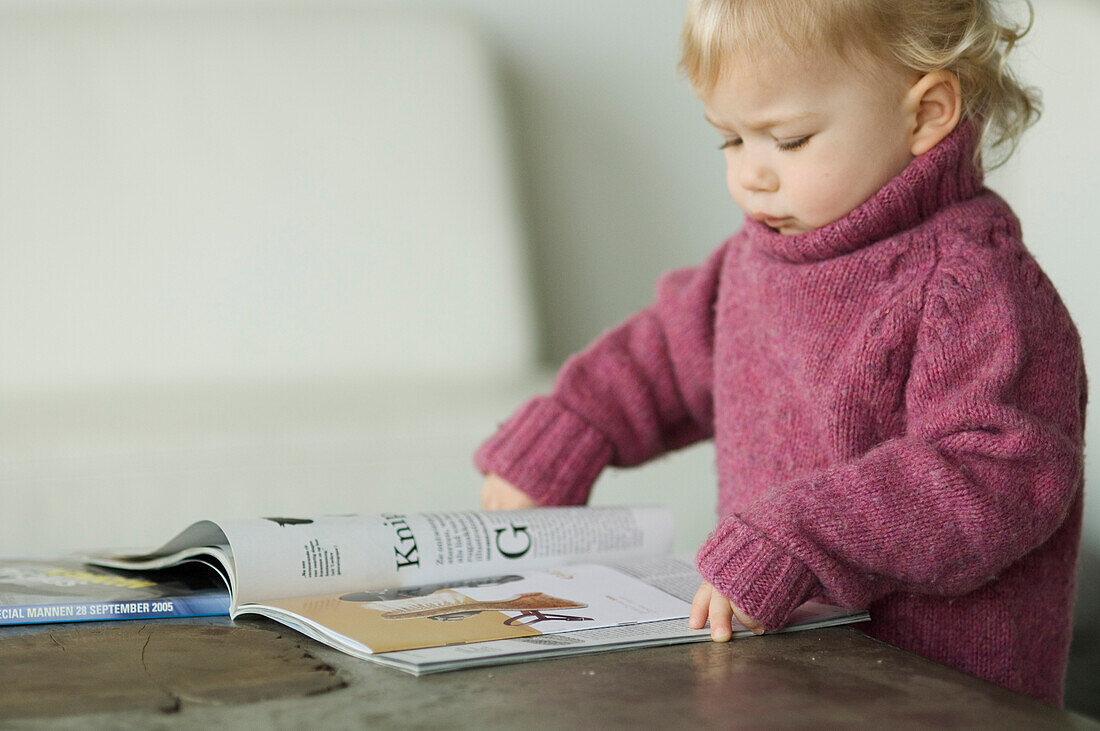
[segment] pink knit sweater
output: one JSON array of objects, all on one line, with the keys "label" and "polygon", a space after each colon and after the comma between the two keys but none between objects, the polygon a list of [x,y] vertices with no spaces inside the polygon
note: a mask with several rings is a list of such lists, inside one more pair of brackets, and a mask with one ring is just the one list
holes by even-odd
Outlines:
[{"label": "pink knit sweater", "polygon": [[797,605],[819,594],[841,605],[870,609],[870,635],[1053,704],[1061,704],[1081,518],[1085,378],[1079,335],[1053,287],[1021,243],[1018,220],[970,163],[974,134],[964,125],[846,217],[814,232],[785,237],[750,219],[700,267],[672,272],[661,279],[654,303],[565,363],[551,395],[527,402],[476,454],[479,469],[500,474],[543,504],[582,504],[605,465],[631,466],[710,436],[716,440],[720,519],[697,556],[701,575],[768,628],[779,628]]}]

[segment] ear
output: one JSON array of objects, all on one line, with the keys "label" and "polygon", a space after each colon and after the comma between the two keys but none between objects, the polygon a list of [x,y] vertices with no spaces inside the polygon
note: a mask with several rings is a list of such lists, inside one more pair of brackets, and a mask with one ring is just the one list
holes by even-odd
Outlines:
[{"label": "ear", "polygon": [[913,156],[918,156],[931,149],[955,129],[960,120],[962,111],[960,82],[954,73],[945,70],[930,72],[921,77],[910,89],[906,97],[906,104],[910,122],[910,151]]}]

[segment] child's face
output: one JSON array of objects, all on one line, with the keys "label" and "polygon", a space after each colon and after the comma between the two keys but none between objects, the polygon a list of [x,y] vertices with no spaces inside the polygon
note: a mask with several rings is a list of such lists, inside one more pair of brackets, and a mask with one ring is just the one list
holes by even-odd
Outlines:
[{"label": "child's face", "polygon": [[735,202],[749,215],[785,235],[814,230],[843,217],[874,194],[911,162],[909,135],[913,121],[904,115],[904,98],[914,80],[899,71],[886,79],[864,75],[834,54],[818,54],[812,59],[771,58],[765,62],[730,63],[714,89],[703,99],[707,118],[723,136],[728,188]]}]

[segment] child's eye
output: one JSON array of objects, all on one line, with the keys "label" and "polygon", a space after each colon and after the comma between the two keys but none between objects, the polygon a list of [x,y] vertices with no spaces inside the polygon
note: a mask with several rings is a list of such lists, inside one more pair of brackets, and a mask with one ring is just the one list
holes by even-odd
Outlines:
[{"label": "child's eye", "polygon": [[778,149],[785,151],[792,151],[800,149],[808,143],[810,136],[809,135],[799,138],[787,140],[780,140],[776,142]]},{"label": "child's eye", "polygon": [[737,147],[742,144],[742,139],[738,137],[734,138],[729,138],[724,140],[718,149],[723,150],[730,148]]}]

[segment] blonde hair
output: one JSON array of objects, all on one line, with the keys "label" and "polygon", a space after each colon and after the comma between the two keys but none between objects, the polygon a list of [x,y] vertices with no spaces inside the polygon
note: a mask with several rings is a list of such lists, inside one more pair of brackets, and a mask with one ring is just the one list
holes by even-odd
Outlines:
[{"label": "blonde hair", "polygon": [[834,51],[850,63],[865,60],[868,55],[922,74],[946,69],[958,77],[962,91],[962,119],[974,125],[982,142],[992,150],[1004,151],[992,168],[1009,159],[1023,132],[1037,120],[1042,106],[1036,89],[1023,86],[1006,63],[1006,56],[1030,29],[1034,14],[1030,0],[1024,0],[1029,13],[1027,26],[1017,28],[1000,18],[994,6],[996,0],[691,0],[681,36],[682,56],[680,66],[701,96],[710,93],[731,57],[749,59],[755,50],[770,46],[794,54],[805,54],[809,49]]}]

